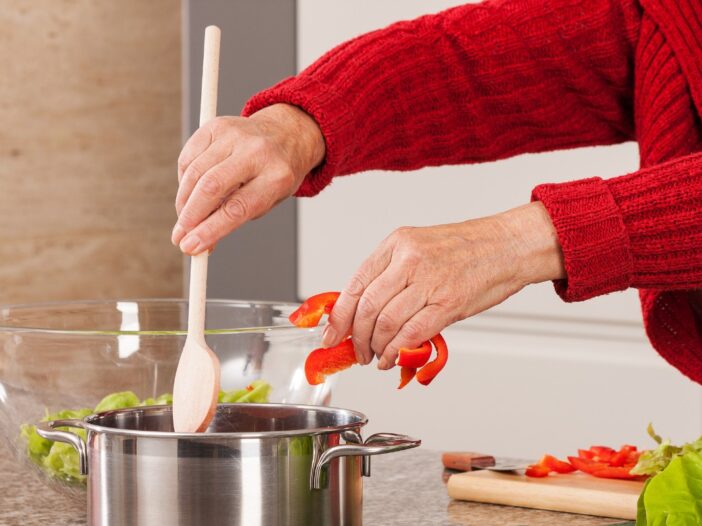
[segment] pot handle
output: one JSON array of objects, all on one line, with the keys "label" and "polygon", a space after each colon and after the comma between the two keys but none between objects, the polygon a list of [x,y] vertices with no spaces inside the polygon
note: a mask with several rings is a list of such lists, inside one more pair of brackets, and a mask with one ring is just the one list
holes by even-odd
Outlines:
[{"label": "pot handle", "polygon": [[77,451],[79,455],[79,461],[80,471],[82,475],[88,475],[87,448],[86,444],[81,437],[73,433],[66,431],[55,430],[56,427],[72,427],[85,429],[84,422],[79,419],[62,419],[37,423],[35,427],[38,434],[42,437],[49,440],[67,443],[73,446]]},{"label": "pot handle", "polygon": [[[391,433],[377,433],[370,436],[366,439],[365,444],[381,443],[387,440],[391,440],[398,435]],[[363,456],[362,475],[365,477],[371,477],[371,460],[370,456]]]},{"label": "pot handle", "polygon": [[322,489],[325,485],[322,480],[322,474],[324,470],[332,460],[345,456],[364,456],[365,459],[369,456],[389,453],[418,447],[422,441],[408,436],[390,433],[379,433],[368,438],[365,443],[349,443],[332,447],[323,452],[313,465],[310,484],[312,489]]}]

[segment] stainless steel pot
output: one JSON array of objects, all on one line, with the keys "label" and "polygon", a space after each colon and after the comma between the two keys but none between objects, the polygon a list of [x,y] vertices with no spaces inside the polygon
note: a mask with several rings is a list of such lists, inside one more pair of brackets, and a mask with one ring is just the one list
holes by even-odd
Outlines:
[{"label": "stainless steel pot", "polygon": [[[368,422],[364,415],[354,411],[324,407],[280,404],[220,404],[211,425],[205,433],[173,433],[171,407],[161,406],[116,410],[89,416],[82,420],[56,420],[37,424],[37,432],[45,438],[72,444],[79,453],[82,472],[88,475],[88,524],[96,526],[153,526],[360,525],[362,521],[362,475],[370,476],[370,456],[417,447],[421,442],[406,436],[387,433],[374,435],[362,442],[360,429]],[[81,428],[87,430],[87,442],[75,434],[56,427]]]}]

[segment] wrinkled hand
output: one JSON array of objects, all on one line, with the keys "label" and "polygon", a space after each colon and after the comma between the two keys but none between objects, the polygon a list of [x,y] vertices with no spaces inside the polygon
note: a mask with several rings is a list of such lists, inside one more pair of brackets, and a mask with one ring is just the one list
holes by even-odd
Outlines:
[{"label": "wrinkled hand", "polygon": [[218,117],[198,129],[184,146],[178,161],[179,188],[176,199],[178,218],[172,234],[172,242],[180,247],[183,252],[194,255],[211,248],[223,237],[246,222],[261,216],[282,200],[290,196],[298,189],[307,173],[324,158],[324,140],[316,122],[301,110],[293,106],[278,104],[263,109],[248,118],[236,117]]},{"label": "wrinkled hand", "polygon": [[562,256],[554,228],[543,205],[535,202],[492,217],[454,224],[417,228],[401,228],[392,233],[361,266],[335,304],[321,344],[326,347],[336,345],[352,326],[352,336],[359,363],[368,364],[374,353],[379,359],[378,368],[385,369],[393,367],[400,347],[416,347],[451,324],[500,303],[528,284],[565,277]]}]

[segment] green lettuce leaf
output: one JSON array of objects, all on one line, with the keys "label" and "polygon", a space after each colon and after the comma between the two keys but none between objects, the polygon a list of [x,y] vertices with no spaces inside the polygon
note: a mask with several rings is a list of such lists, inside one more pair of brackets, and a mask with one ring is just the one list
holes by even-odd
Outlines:
[{"label": "green lettuce leaf", "polygon": [[40,464],[44,458],[48,455],[51,448],[52,442],[42,437],[36,433],[36,428],[34,425],[24,424],[21,427],[21,437],[27,442],[27,454],[32,461]]},{"label": "green lettuce leaf", "polygon": [[[84,482],[86,477],[80,473],[79,457],[72,445],[66,443],[54,442],[53,441],[49,453],[42,460],[43,467],[53,476],[64,480],[71,481]],[[73,433],[80,436],[83,440],[87,439],[85,430],[79,429],[70,429]]]},{"label": "green lettuce leaf", "polygon": [[652,424],[649,424],[647,431],[649,435],[659,445],[654,449],[645,451],[641,454],[637,463],[630,471],[634,475],[655,475],[664,470],[673,459],[681,455],[684,448],[672,445],[669,440],[663,440],[654,430]]},{"label": "green lettuce leaf", "polygon": [[264,403],[268,401],[268,397],[271,390],[271,385],[261,380],[256,380],[250,384],[249,389],[246,390],[245,394],[236,400],[237,403]]},{"label": "green lettuce leaf", "polygon": [[672,459],[666,468],[647,483],[640,499],[643,505],[639,504],[637,522],[637,526],[702,526],[702,454],[691,450]]},{"label": "green lettuce leaf", "polygon": [[144,399],[139,405],[142,406],[167,405],[171,405],[173,397],[170,393],[166,393],[161,395],[156,398],[152,398],[152,397]]},{"label": "green lettuce leaf", "polygon": [[644,495],[648,486],[652,479],[648,479],[645,483],[641,493],[637,501],[637,513],[636,526],[647,526],[647,519],[644,499]]},{"label": "green lettuce leaf", "polygon": [[235,403],[241,398],[249,392],[245,389],[239,389],[241,390],[221,391],[218,398],[219,403]]},{"label": "green lettuce leaf", "polygon": [[95,408],[95,413],[111,410],[136,407],[140,405],[140,401],[136,394],[130,391],[126,391],[124,392],[119,392],[110,394],[106,396],[99,402]]}]

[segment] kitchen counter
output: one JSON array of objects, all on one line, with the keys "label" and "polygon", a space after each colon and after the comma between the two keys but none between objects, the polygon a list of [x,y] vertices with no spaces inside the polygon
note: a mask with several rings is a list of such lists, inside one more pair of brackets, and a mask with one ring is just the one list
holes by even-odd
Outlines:
[{"label": "kitchen counter", "polygon": [[[450,525],[491,526],[592,526],[622,524],[622,521],[586,516],[455,501],[448,498],[442,478],[442,470],[439,453],[420,449],[372,458],[372,477],[365,480],[364,503],[364,523],[368,525],[391,526],[419,525],[446,526]],[[79,509],[58,494],[51,491],[36,477],[24,477],[20,466],[12,460],[7,447],[0,446],[0,526],[29,526],[50,524],[54,526],[77,526],[86,524],[84,508]]]}]

